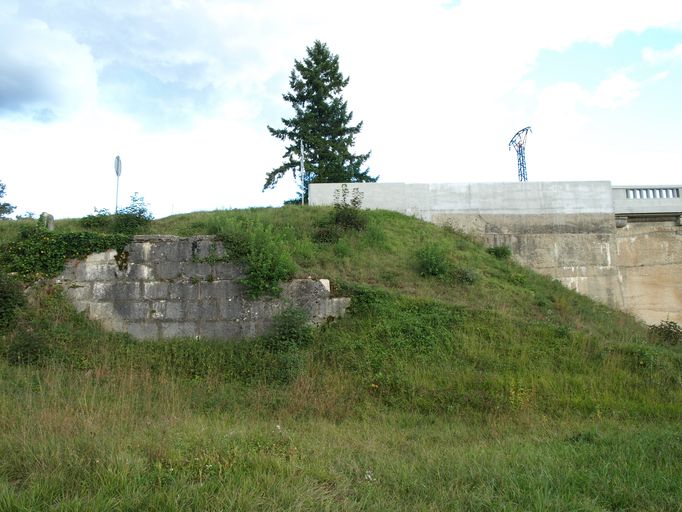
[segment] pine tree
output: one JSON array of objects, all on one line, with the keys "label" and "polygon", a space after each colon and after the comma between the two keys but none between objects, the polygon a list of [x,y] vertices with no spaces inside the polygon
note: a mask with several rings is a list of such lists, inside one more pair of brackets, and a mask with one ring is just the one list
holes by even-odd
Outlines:
[{"label": "pine tree", "polygon": [[[374,182],[378,179],[369,175],[369,169],[361,170],[371,153],[355,155],[350,151],[362,126],[362,121],[354,126],[350,125],[353,114],[347,110],[347,103],[340,94],[350,80],[340,73],[338,55],[332,54],[325,43],[316,40],[312,47],[307,47],[307,57],[301,62],[296,60],[289,79],[290,91],[282,97],[291,104],[295,112],[294,118],[282,119],[285,128],[278,129],[267,126],[270,133],[279,139],[288,142],[284,156],[284,163],[267,174],[264,190],[273,187],[282,176],[291,171],[294,177],[301,180],[300,198],[307,203],[309,183],[370,182]],[[300,176],[301,155],[304,161],[304,176]]]}]

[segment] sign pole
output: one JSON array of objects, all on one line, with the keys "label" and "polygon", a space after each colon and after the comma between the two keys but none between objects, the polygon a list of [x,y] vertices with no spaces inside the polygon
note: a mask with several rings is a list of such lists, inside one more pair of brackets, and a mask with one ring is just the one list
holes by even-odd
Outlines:
[{"label": "sign pole", "polygon": [[117,175],[116,190],[116,191],[115,213],[117,213],[118,209],[118,198],[119,184],[119,180],[121,173],[121,160],[120,156],[117,155],[115,158],[115,164],[114,162],[116,177]]}]

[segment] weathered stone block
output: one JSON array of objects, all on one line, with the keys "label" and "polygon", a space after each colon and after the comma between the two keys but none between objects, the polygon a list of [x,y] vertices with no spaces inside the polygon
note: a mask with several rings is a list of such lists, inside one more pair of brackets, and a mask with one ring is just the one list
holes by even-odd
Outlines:
[{"label": "weathered stone block", "polygon": [[150,318],[150,305],[148,302],[138,301],[117,301],[113,303],[115,312],[118,315],[128,320],[135,321],[145,320]]},{"label": "weathered stone block", "polygon": [[207,263],[203,263],[187,262],[182,264],[182,272],[184,276],[190,279],[199,279],[204,280],[210,276],[212,276],[212,266]]},{"label": "weathered stone block", "polygon": [[113,294],[112,290],[113,290],[114,283],[110,282],[94,282],[92,285],[92,299],[96,301],[101,301],[106,300],[112,298]]},{"label": "weathered stone block", "polygon": [[237,323],[233,321],[217,321],[213,322],[203,322],[199,323],[199,334],[202,338],[220,340],[228,340],[240,338],[241,330],[241,326]]},{"label": "weathered stone block", "polygon": [[216,299],[223,300],[243,294],[243,287],[233,281],[221,280],[222,281],[205,282],[201,282],[199,286],[200,293],[199,294],[201,299]]},{"label": "weathered stone block", "polygon": [[190,301],[186,302],[184,308],[184,318],[191,319],[198,321],[216,321],[221,319],[220,312],[217,301],[212,299],[206,299],[208,300]]},{"label": "weathered stone block", "polygon": [[[135,301],[142,298],[141,291],[142,282],[122,280],[110,284],[110,288],[109,290],[102,300],[121,301]],[[95,293],[94,289],[96,285],[93,285],[93,294]]]},{"label": "weathered stone block", "polygon": [[129,263],[128,267],[126,271],[126,278],[130,279],[139,280],[153,280],[153,271],[151,266],[146,264],[140,263]]},{"label": "weathered stone block", "polygon": [[227,280],[236,280],[244,278],[246,275],[242,268],[237,265],[233,263],[225,262],[217,262],[212,265],[212,272],[216,279]]},{"label": "weathered stone block", "polygon": [[127,332],[133,337],[137,339],[148,340],[152,340],[159,339],[162,335],[157,324],[148,322],[132,322],[127,325]]},{"label": "weathered stone block", "polygon": [[64,290],[68,297],[73,301],[84,301],[92,299],[92,290],[93,284],[89,283],[63,283]]},{"label": "weathered stone block", "polygon": [[168,296],[170,300],[195,301],[199,299],[199,286],[188,281],[177,281],[169,283],[169,292]]},{"label": "weathered stone block", "polygon": [[177,262],[159,261],[155,261],[151,264],[153,270],[152,275],[156,280],[173,280],[183,277],[183,271],[182,264]]},{"label": "weathered stone block", "polygon": [[89,313],[91,318],[99,320],[111,318],[120,316],[115,312],[114,303],[108,302],[93,302],[90,306]]},{"label": "weathered stone block", "polygon": [[195,337],[199,335],[197,322],[159,322],[160,330],[160,337],[163,339],[182,338]]},{"label": "weathered stone block", "polygon": [[151,282],[142,282],[142,298],[151,300],[160,299],[169,299],[169,283],[165,282],[159,282],[153,281]]},{"label": "weathered stone block", "polygon": [[76,279],[80,281],[112,281],[116,279],[116,273],[117,267],[115,263],[111,264],[92,264],[85,262],[76,268]]}]

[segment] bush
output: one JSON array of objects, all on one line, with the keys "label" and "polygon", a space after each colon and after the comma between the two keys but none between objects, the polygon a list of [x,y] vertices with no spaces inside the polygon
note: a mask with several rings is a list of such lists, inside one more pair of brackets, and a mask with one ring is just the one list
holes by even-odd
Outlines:
[{"label": "bush", "polygon": [[649,327],[649,333],[657,340],[672,345],[682,343],[682,327],[677,323],[673,321],[661,321],[660,323]]},{"label": "bush", "polygon": [[143,197],[133,194],[129,205],[112,214],[106,209],[99,209],[95,208],[95,214],[84,217],[81,221],[81,225],[85,228],[103,232],[133,235],[139,232],[150,224],[154,217],[148,209]]},{"label": "bush", "polygon": [[0,269],[0,333],[4,332],[11,327],[19,310],[25,306],[26,301],[20,283],[4,272]]},{"label": "bush", "polygon": [[253,299],[265,294],[275,296],[279,294],[281,290],[279,286],[280,282],[292,278],[296,269],[296,266],[285,242],[276,235],[271,226],[257,225],[250,234],[249,238],[248,251],[243,260],[247,267],[247,276],[242,282],[247,286],[249,294]]},{"label": "bush", "polygon": [[350,193],[351,197],[349,200],[349,192],[347,184],[342,184],[340,189],[334,192],[334,200],[333,223],[343,229],[362,231],[367,225],[367,217],[362,209],[362,204],[363,194],[356,188]]},{"label": "bush", "polygon": [[[313,236],[314,240],[320,243],[336,243],[346,230],[361,231],[367,227],[368,221],[366,213],[361,209],[362,201],[362,193],[356,188],[350,194],[347,184],[342,184],[340,189],[337,189],[334,193],[334,203],[333,210],[330,217],[319,224],[317,229]],[[351,196],[349,200],[349,193]]]},{"label": "bush", "polygon": [[493,247],[487,248],[487,252],[497,258],[503,260],[509,259],[511,256],[511,249],[506,246],[497,246]]},{"label": "bush", "polygon": [[296,265],[292,257],[287,243],[283,236],[270,225],[265,225],[259,222],[249,222],[242,220],[216,217],[209,226],[209,233],[217,236],[222,243],[225,250],[225,255],[212,259],[212,261],[232,261],[244,264],[246,268],[246,276],[241,282],[246,285],[248,293],[251,298],[257,298],[263,295],[277,296],[280,292],[279,282],[292,278],[296,270]]},{"label": "bush", "polygon": [[418,269],[421,276],[428,276],[437,277],[443,279],[448,277],[451,273],[451,264],[449,258],[449,251],[443,244],[429,243],[420,249],[417,253]]},{"label": "bush", "polygon": [[298,308],[292,307],[283,311],[274,317],[270,332],[264,339],[265,346],[272,352],[283,352],[298,348],[307,345],[312,341],[313,333],[313,328],[308,324],[309,318],[308,313]]},{"label": "bush", "polygon": [[5,357],[9,363],[19,365],[32,365],[39,364],[45,357],[49,355],[49,346],[48,339],[43,331],[32,328],[32,326],[19,326],[12,334],[9,338],[9,342],[6,348]]},{"label": "bush", "polygon": [[459,268],[455,270],[454,275],[455,280],[463,284],[470,285],[474,284],[478,280],[478,276],[475,270],[467,268]]}]

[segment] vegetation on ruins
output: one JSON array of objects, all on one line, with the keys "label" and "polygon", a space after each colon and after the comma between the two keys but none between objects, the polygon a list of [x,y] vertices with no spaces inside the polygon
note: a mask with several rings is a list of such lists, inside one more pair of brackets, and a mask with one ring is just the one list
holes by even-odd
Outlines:
[{"label": "vegetation on ruins", "polygon": [[[663,323],[653,330],[626,314],[603,306],[515,263],[508,255],[491,253],[472,237],[392,212],[367,210],[364,229],[340,229],[336,241],[318,241],[317,230],[334,216],[334,208],[287,207],[186,214],[152,221],[147,231],[185,236],[222,231],[228,246],[241,254],[253,231],[286,247],[297,277],[329,277],[335,294],[353,298],[348,316],[314,330],[295,309],[282,314],[269,335],[246,342],[186,339],[141,343],[121,334],[106,332],[66,302],[58,286],[35,286],[25,304],[15,282],[0,273],[0,311],[11,316],[0,334],[0,411],[0,460],[0,510],[558,510],[616,510],[677,511],[682,500],[682,350],[677,323]],[[20,242],[25,221],[7,221],[1,236],[8,242]],[[82,230],[79,220],[57,220],[55,236]]]},{"label": "vegetation on ruins", "polygon": [[[348,111],[347,103],[341,95],[350,80],[340,72],[338,55],[334,55],[325,44],[317,40],[307,49],[307,55],[302,61],[296,60],[289,79],[290,91],[283,95],[284,100],[290,103],[295,113],[293,117],[281,120],[284,128],[267,127],[271,134],[286,143],[283,164],[267,173],[264,189],[274,187],[280,178],[290,172],[300,181],[299,200],[307,202],[309,183],[375,182],[377,178],[369,175],[369,169],[362,169],[371,153],[354,154],[352,150],[356,136],[361,131],[362,121],[355,125],[350,124],[354,113]],[[303,157],[304,172],[301,177],[301,161]]]}]

